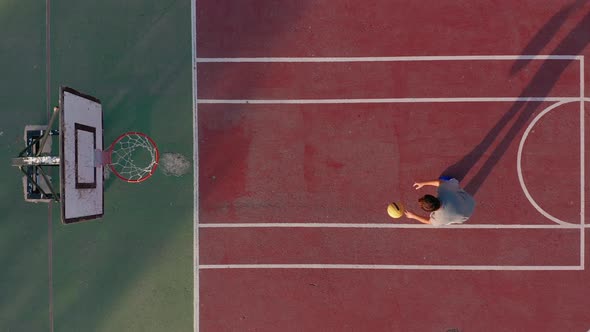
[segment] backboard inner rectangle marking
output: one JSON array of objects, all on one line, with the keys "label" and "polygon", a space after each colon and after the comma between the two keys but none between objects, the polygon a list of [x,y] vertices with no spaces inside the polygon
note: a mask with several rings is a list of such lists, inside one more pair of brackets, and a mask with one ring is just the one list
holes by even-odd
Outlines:
[{"label": "backboard inner rectangle marking", "polygon": [[75,187],[78,189],[85,189],[96,188],[96,173],[94,159],[94,152],[96,149],[96,128],[84,125],[79,123],[75,123],[75,169],[76,177]]}]

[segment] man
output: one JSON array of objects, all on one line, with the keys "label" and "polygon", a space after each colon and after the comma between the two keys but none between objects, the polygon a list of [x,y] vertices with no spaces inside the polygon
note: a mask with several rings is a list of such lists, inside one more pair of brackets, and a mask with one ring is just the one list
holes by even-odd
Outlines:
[{"label": "man", "polygon": [[418,182],[413,185],[416,190],[428,185],[437,187],[438,197],[430,195],[425,195],[418,200],[420,205],[423,210],[430,213],[428,218],[417,215],[409,211],[404,212],[407,218],[414,219],[426,224],[430,224],[438,226],[453,224],[463,224],[472,214],[475,207],[475,199],[460,187],[457,179],[446,177],[442,177],[438,180],[423,182]]}]

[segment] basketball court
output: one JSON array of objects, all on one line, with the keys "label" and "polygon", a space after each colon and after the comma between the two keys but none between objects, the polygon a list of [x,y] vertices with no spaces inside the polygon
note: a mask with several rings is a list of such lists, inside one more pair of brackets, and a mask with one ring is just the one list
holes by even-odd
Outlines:
[{"label": "basketball court", "polygon": [[[532,1],[489,3],[438,2],[418,3],[294,2],[247,3],[238,9],[232,1],[198,1],[196,21],[196,63],[199,146],[199,203],[196,292],[198,326],[201,331],[552,331],[589,331],[590,319],[585,293],[587,274],[585,147],[588,104],[585,60],[588,50],[589,6],[565,1],[541,5]],[[456,176],[477,201],[476,212],[467,223],[436,228],[405,219],[390,219],[384,210],[389,202],[397,200],[418,213],[417,197],[433,189],[413,190],[413,182],[436,179],[442,175]]]},{"label": "basketball court", "polygon": [[[15,110],[0,127],[0,140],[5,146],[4,193],[1,264],[7,270],[0,279],[0,330],[17,331],[505,331],[590,331],[587,199],[589,78],[590,4],[580,1],[429,2],[373,1],[257,1],[204,0],[66,5],[49,0],[44,5],[5,5],[6,39],[15,51],[2,57],[10,64],[3,89],[8,109]],[[422,216],[417,199],[434,188],[413,189],[414,182],[433,180],[442,176],[454,177],[476,200],[475,212],[466,224],[435,227],[405,218],[391,219],[385,208],[393,201]]]}]

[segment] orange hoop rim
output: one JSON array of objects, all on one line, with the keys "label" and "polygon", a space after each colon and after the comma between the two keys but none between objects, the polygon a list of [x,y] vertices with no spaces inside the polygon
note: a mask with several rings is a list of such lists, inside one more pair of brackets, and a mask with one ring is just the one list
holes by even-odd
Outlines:
[{"label": "orange hoop rim", "polygon": [[[141,132],[134,131],[130,131],[122,134],[117,137],[111,144],[108,149],[108,166],[111,171],[120,179],[129,183],[139,183],[144,181],[151,177],[155,172],[158,166],[159,162],[159,151],[157,146],[154,140],[146,134]],[[126,137],[133,135],[141,136],[147,139],[152,146],[154,150],[155,154],[155,162],[151,169],[149,173],[145,175],[138,179],[130,179],[122,175],[113,167],[112,161],[112,154],[117,143],[124,139]]]}]

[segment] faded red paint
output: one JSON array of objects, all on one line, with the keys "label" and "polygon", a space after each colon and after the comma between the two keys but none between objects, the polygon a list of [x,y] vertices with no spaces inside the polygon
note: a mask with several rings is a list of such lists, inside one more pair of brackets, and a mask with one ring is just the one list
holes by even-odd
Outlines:
[{"label": "faded red paint", "polygon": [[309,144],[305,144],[304,147],[303,165],[304,169],[304,178],[307,190],[310,192],[315,192],[315,183],[316,179],[314,174],[315,174],[314,162],[316,155],[316,150]]},{"label": "faded red paint", "polygon": [[251,138],[248,132],[248,128],[243,126],[243,119],[239,111],[233,111],[227,112],[200,112],[201,119],[199,129],[200,136],[199,141],[200,153],[200,194],[202,214],[212,210],[221,210],[229,217],[233,218],[237,217],[235,203],[237,199],[247,194],[246,189],[246,174],[248,170],[248,154]]}]

